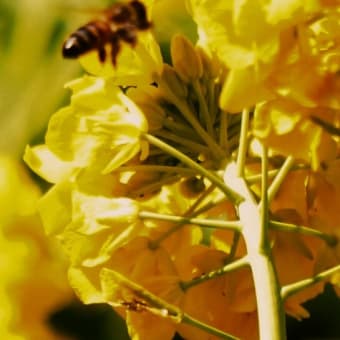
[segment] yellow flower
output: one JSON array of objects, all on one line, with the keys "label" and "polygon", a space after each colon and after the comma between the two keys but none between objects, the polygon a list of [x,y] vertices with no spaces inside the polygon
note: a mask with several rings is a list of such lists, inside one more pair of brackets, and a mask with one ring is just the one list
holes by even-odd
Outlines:
[{"label": "yellow flower", "polygon": [[264,101],[273,98],[273,94],[263,84],[265,76],[265,72],[254,72],[253,67],[245,67],[247,68],[236,69],[232,69],[228,74],[221,93],[220,102],[221,107],[233,113],[239,113],[243,108],[252,107],[255,103]]},{"label": "yellow flower", "polygon": [[97,196],[90,196],[80,192],[72,191],[72,207],[73,209],[72,220],[65,228],[59,236],[59,237],[69,256],[73,265],[96,266],[106,261],[110,258],[112,252],[137,236],[141,231],[142,226],[141,222],[137,217],[139,207],[135,202],[126,198],[109,198]]},{"label": "yellow flower", "polygon": [[0,271],[1,278],[0,293],[4,305],[0,313],[0,337],[6,339],[62,339],[54,333],[46,321],[52,313],[67,303],[72,299],[72,293],[67,283],[66,276],[66,263],[56,242],[45,238],[40,220],[36,213],[36,204],[41,192],[32,181],[21,165],[17,161],[1,155],[0,159],[1,167],[0,197],[2,209],[0,219],[1,264]]},{"label": "yellow flower", "polygon": [[[307,237],[286,233],[284,234],[277,232],[273,238],[273,254],[281,286],[312,277],[315,273],[315,256],[322,243],[320,242],[315,242]],[[324,286],[324,282],[321,282],[299,292],[288,298],[285,302],[285,309],[286,313],[300,320],[300,319],[309,317],[309,312],[301,305],[305,302],[312,299],[323,292]],[[290,222],[294,222],[286,217],[285,221],[281,217],[281,221]]]},{"label": "yellow flower", "polygon": [[271,204],[271,210],[273,214],[277,214],[281,211],[292,211],[298,216],[303,223],[307,223],[308,219],[308,196],[306,187],[310,171],[306,170],[296,170],[288,174],[280,189]]},{"label": "yellow flower", "polygon": [[[326,164],[325,168],[310,176],[307,186],[309,220],[311,224],[314,228],[330,235],[335,238],[335,244],[329,244],[325,243],[317,249],[314,271],[317,273],[330,267],[338,265],[340,260],[340,249],[339,245],[340,233],[338,228],[340,221],[340,215],[338,207],[340,203],[340,193],[339,178],[340,162],[338,159]],[[330,279],[330,283],[334,284],[336,288],[339,283],[338,278],[338,274],[334,274]]]},{"label": "yellow flower", "polygon": [[[311,164],[314,169],[318,169],[321,163],[333,160],[336,156],[336,142],[333,137],[318,125],[315,124],[309,117],[310,111],[295,102],[285,99],[279,99],[261,103],[256,106],[253,127],[254,135],[266,145],[270,146],[274,152],[287,156],[291,155],[297,159]],[[320,109],[317,114],[327,117],[335,114],[326,109]]]},{"label": "yellow flower", "polygon": [[220,103],[223,108],[233,112],[241,111],[245,107],[250,107],[260,101],[271,99],[275,94],[297,100],[301,104],[309,106],[317,104],[330,107],[338,107],[338,77],[336,72],[339,68],[339,46],[337,42],[338,11],[332,8],[336,3],[329,3],[321,4],[314,0],[308,1],[292,0],[288,2],[274,0],[269,2],[261,0],[253,1],[249,0],[228,2],[216,1],[212,3],[205,1],[191,0],[190,6],[193,16],[199,27],[200,44],[209,50],[214,51],[223,62],[230,70],[221,94]]},{"label": "yellow flower", "polygon": [[308,211],[310,223],[316,228],[325,232],[329,232],[331,233],[336,232],[338,226],[340,222],[340,212],[337,208],[340,203],[340,192],[339,179],[340,161],[337,159],[325,164],[325,169],[321,169],[316,173],[312,174],[309,178],[307,183]]},{"label": "yellow flower", "polygon": [[27,165],[36,173],[41,177],[48,182],[52,183],[56,183],[61,182],[67,179],[72,178],[77,174],[78,170],[76,167],[74,167],[72,162],[64,161],[59,158],[49,149],[47,145],[43,144],[31,147],[27,145],[25,151],[23,158]]},{"label": "yellow flower", "polygon": [[[166,239],[162,241],[162,246],[171,254],[172,258],[175,262],[179,261],[180,263],[182,257],[187,251],[188,246],[202,242],[203,232],[197,225],[179,224],[171,222],[146,219],[144,222],[148,230],[148,237],[153,240],[157,240],[165,234],[170,233]],[[141,203],[141,209],[169,215],[176,215],[181,216],[185,214],[195,202],[195,198],[189,198],[181,194],[181,183],[175,183],[171,185],[163,186],[162,190],[155,196],[147,201]]]},{"label": "yellow flower", "polygon": [[[116,86],[102,78],[86,77],[86,76],[67,85],[73,90],[70,106],[61,109],[51,118],[46,137],[46,144],[49,150],[57,156],[63,163],[56,159],[56,166],[63,169],[64,175],[71,174],[82,168],[91,168],[99,172],[108,173],[133,157],[144,148],[140,139],[141,134],[147,130],[147,124],[143,115],[134,103],[125,96],[121,92]],[[49,168],[41,164],[39,160],[47,162],[47,158],[38,145],[37,149],[30,149],[25,157],[32,166],[46,179],[51,179]]]},{"label": "yellow flower", "polygon": [[[247,221],[252,226],[251,215],[244,215],[243,207],[251,204],[258,228],[261,224],[255,200],[261,201],[258,181],[248,178],[250,169],[258,169],[260,162],[255,154],[249,169],[246,158],[243,172],[242,155],[248,156],[247,149],[239,148],[241,116],[231,115],[249,107],[253,139],[269,147],[270,168],[276,170],[282,163],[282,156],[294,156],[298,165],[304,165],[308,170],[292,170],[284,180],[280,172],[281,189],[270,203],[269,217],[288,223],[303,224],[322,232],[334,231],[338,215],[334,208],[326,206],[326,195],[338,202],[337,167],[338,139],[328,127],[337,124],[339,107],[338,94],[338,15],[333,2],[261,0],[222,1],[188,0],[191,13],[198,26],[199,42],[196,46],[183,36],[175,35],[170,46],[172,66],[163,63],[158,45],[149,31],[140,35],[136,49],[125,46],[119,56],[117,68],[113,68],[110,61],[100,65],[96,53],[85,55],[81,60],[87,70],[96,76],[86,76],[68,84],[73,92],[70,105],[58,111],[51,119],[46,136],[46,144],[26,149],[25,161],[42,177],[55,184],[39,202],[39,209],[46,231],[58,238],[70,259],[69,280],[74,290],[85,303],[105,302],[113,306],[127,320],[130,336],[136,339],[171,339],[177,330],[186,339],[213,339],[211,335],[187,325],[176,325],[160,302],[155,303],[143,293],[149,292],[207,324],[245,339],[256,339],[258,335],[256,296],[250,268],[220,275],[215,273],[231,261],[247,255],[246,243],[260,237],[263,228],[242,230],[239,242],[234,231],[238,226],[225,225],[225,231],[219,221]],[[323,240],[304,235],[305,229],[299,235],[271,231],[267,246],[260,249],[269,259],[272,251],[280,284],[285,285],[314,275],[316,268],[333,264],[338,255],[337,247],[324,251]],[[301,304],[323,291],[322,283],[289,298],[286,302],[286,312],[298,318],[309,316]],[[228,165],[233,158],[238,158],[238,178],[244,171],[248,176],[229,183]],[[229,202],[228,185],[246,197],[245,206]],[[254,195],[254,203],[248,202],[248,187]],[[240,137],[246,143],[249,134]],[[263,301],[258,301],[260,315]]]},{"label": "yellow flower", "polygon": [[[315,172],[304,170],[293,171],[287,176],[274,200],[271,205],[271,211],[273,219],[284,222],[307,226],[337,238],[339,237],[337,228],[340,218],[338,210],[339,192],[338,178],[339,163],[337,160],[325,164],[326,169]],[[325,269],[338,264],[339,260],[339,250],[337,245],[328,244],[323,240],[304,235],[272,232],[273,255],[281,285],[288,284],[311,277]],[[325,282],[320,282],[289,297],[285,304],[286,312],[298,319],[309,317],[309,313],[301,304],[323,292]]]},{"label": "yellow flower", "polygon": [[[166,300],[172,300],[173,303],[177,301],[180,290],[178,283],[179,281],[175,267],[169,255],[166,250],[160,247],[156,249],[150,249],[149,245],[150,239],[143,237],[137,237],[115,251],[108,262],[104,264],[104,268],[115,270],[133,281],[144,287],[144,288]],[[108,301],[119,301],[119,298],[124,298],[125,292],[112,290],[112,287],[103,287]],[[167,289],[166,285],[173,285],[172,289]],[[104,282],[106,285],[110,282]],[[105,275],[101,278],[104,280]]]},{"label": "yellow flower", "polygon": [[[136,239],[129,247],[134,252],[137,250],[136,245],[142,241],[146,245],[138,250],[138,255],[131,256],[131,260],[134,258],[133,264],[129,261],[126,252],[122,248],[122,254],[117,253],[118,258],[114,254],[113,260],[108,267],[113,268],[124,274],[133,281],[141,285],[147,290],[168,302],[177,305],[182,297],[182,293],[179,284],[179,279],[167,252],[162,249],[158,249],[153,251],[149,250],[145,241]],[[176,324],[170,320],[161,316],[162,311],[159,311],[160,315],[155,315],[147,311],[140,314],[136,313],[132,310],[126,309],[126,320],[129,331],[131,337],[134,336],[138,339],[152,339],[156,340],[161,338],[170,340],[174,336]],[[135,295],[133,292],[126,293],[121,287],[117,287],[115,294],[119,294],[121,301],[131,301],[131,297]],[[113,301],[108,295],[108,302]],[[103,281],[104,291],[107,287]],[[108,281],[106,284],[113,284]]]},{"label": "yellow flower", "polygon": [[126,198],[112,198],[104,196],[99,190],[92,194],[77,190],[76,186],[70,183],[66,182],[57,184],[40,200],[38,207],[46,232],[50,235],[58,236],[73,265],[95,266],[106,261],[112,252],[117,248],[134,238],[141,230],[142,225],[138,217],[139,206],[136,201]]},{"label": "yellow flower", "polygon": [[[137,104],[142,110],[148,123],[148,131],[152,133],[162,128],[164,123],[166,119],[166,112],[159,102],[160,100],[159,92],[156,87],[148,84],[144,84],[144,86],[133,87],[127,90],[127,96]],[[167,67],[165,64],[163,72]]]},{"label": "yellow flower", "polygon": [[[138,237],[113,252],[107,262],[99,266],[98,269],[81,267],[75,268],[71,268],[71,281],[79,295],[87,302],[104,301],[117,308],[126,319],[130,336],[139,339],[172,339],[175,332],[175,324],[168,319],[162,318],[158,315],[151,313],[157,311],[157,306],[150,305],[131,288],[121,283],[114,274],[115,271],[122,275],[132,282],[136,283],[152,293],[173,304],[178,304],[182,296],[176,271],[169,256],[165,250],[161,248],[153,250],[149,249],[149,240],[146,238]],[[125,307],[125,310],[119,307]],[[140,307],[140,313],[137,312]]]},{"label": "yellow flower", "polygon": [[[193,317],[210,325],[244,339],[257,339],[257,322],[255,298],[250,270],[237,272],[213,279],[196,286],[189,288],[185,293],[182,305],[183,310]],[[223,265],[226,257],[226,253],[200,245],[189,247],[186,254],[182,256],[179,273],[183,279],[188,280],[209,272],[211,270],[219,268]],[[191,326],[181,324],[177,327],[179,332],[185,339],[218,339],[206,333]]]},{"label": "yellow flower", "polygon": [[36,204],[41,194],[40,190],[32,181],[22,165],[16,160],[6,155],[0,154],[0,198],[1,202],[0,219],[0,223],[4,225],[18,216],[34,214],[36,210]]}]

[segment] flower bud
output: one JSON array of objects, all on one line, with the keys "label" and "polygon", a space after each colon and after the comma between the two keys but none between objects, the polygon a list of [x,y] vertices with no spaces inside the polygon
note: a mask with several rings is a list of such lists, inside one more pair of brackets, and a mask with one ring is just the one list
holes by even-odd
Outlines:
[{"label": "flower bud", "polygon": [[163,70],[162,73],[162,78],[166,83],[169,89],[177,96],[181,98],[185,98],[188,94],[188,90],[186,84],[183,83],[178,74],[175,70],[174,68],[167,64],[164,64]]},{"label": "flower bud", "polygon": [[218,77],[218,76],[221,72],[222,65],[218,62],[217,57],[213,55],[209,55],[202,47],[199,46],[195,49],[201,61],[203,70],[205,75],[206,73],[208,77],[213,79],[214,78]]},{"label": "flower bud", "polygon": [[150,102],[145,102],[138,104],[145,116],[147,120],[148,124],[148,131],[152,132],[155,131],[159,130],[163,128],[163,123],[166,118],[166,115],[164,109],[156,102],[148,101]]},{"label": "flower bud", "polygon": [[204,191],[206,187],[205,186],[204,180],[202,178],[194,177],[190,177],[181,182],[180,186],[180,190],[184,197],[188,198],[192,198],[196,197]]},{"label": "flower bud", "polygon": [[203,73],[203,68],[201,60],[192,43],[188,39],[183,36],[179,35],[175,35],[172,39],[171,44],[171,55],[173,64],[175,69],[182,80],[187,83],[193,80],[197,79],[201,77]]},{"label": "flower bud", "polygon": [[147,85],[148,86],[135,88],[132,87],[127,90],[127,95],[141,110],[147,121],[148,125],[148,131],[151,132],[162,129],[164,120],[166,119],[166,114],[164,109],[159,103],[159,92],[157,88],[153,86]]}]

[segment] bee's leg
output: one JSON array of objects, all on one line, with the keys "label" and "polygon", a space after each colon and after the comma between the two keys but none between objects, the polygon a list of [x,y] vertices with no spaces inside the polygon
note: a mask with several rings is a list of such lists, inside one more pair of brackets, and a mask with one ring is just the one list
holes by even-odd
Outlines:
[{"label": "bee's leg", "polygon": [[137,21],[136,25],[139,30],[146,30],[150,28],[152,23],[148,22],[147,17],[146,9],[143,3],[137,0],[133,0],[128,4],[133,7],[137,15],[136,21]]},{"label": "bee's leg", "polygon": [[121,40],[129,44],[134,48],[137,42],[137,31],[133,25],[125,25],[125,26],[117,30],[116,34],[118,35]]},{"label": "bee's leg", "polygon": [[116,32],[114,35],[113,33],[111,40],[110,39],[111,47],[111,57],[113,66],[115,67],[117,63],[117,57],[121,47],[120,42],[120,37],[119,37]]},{"label": "bee's leg", "polygon": [[98,47],[98,56],[101,63],[104,63],[106,59],[106,53],[105,46],[100,46],[102,47]]},{"label": "bee's leg", "polygon": [[334,125],[330,122],[328,122],[322,119],[317,116],[311,115],[310,118],[314,123],[318,125],[326,131],[332,135],[336,136],[340,136],[340,128]]}]

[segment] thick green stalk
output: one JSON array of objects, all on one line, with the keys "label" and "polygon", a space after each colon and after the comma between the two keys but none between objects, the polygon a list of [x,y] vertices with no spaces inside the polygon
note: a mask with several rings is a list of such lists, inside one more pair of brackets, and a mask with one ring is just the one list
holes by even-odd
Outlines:
[{"label": "thick green stalk", "polygon": [[250,266],[252,271],[256,294],[258,312],[259,328],[260,340],[282,340],[286,339],[285,316],[282,301],[280,297],[280,290],[277,279],[275,270],[271,258],[268,254],[257,251],[248,253]]},{"label": "thick green stalk", "polygon": [[239,176],[239,168],[234,164],[229,165],[226,170],[225,179],[228,183],[232,184],[232,188],[244,197],[245,200],[238,205],[238,212],[240,221],[242,225],[242,232],[247,248],[247,258],[252,271],[257,303],[260,339],[263,340],[282,340],[286,339],[285,316],[282,300],[280,294],[280,286],[277,276],[272,257],[268,234],[268,218],[267,179],[267,175],[263,174],[267,171],[266,161],[264,159],[264,164],[262,172],[264,183],[262,187],[263,197],[262,196],[261,212],[258,205],[247,186],[245,179]]},{"label": "thick green stalk", "polygon": [[267,226],[262,224],[263,219],[259,212],[258,206],[252,198],[248,196],[245,201],[239,205],[239,217],[243,228],[242,232],[246,243],[248,256],[247,257],[252,271],[255,288],[258,312],[260,340],[283,340],[286,338],[285,331],[285,316],[282,301],[280,295],[280,287],[272,259],[270,246],[267,231]]},{"label": "thick green stalk", "polygon": [[256,204],[243,179],[246,192],[246,200],[245,204],[241,203],[239,209],[241,222],[243,222],[243,233],[247,247],[249,261],[253,275],[256,294],[258,312],[260,340],[282,340],[286,338],[285,316],[283,304],[280,294],[280,286],[271,252],[268,230],[268,214],[269,210],[268,201],[268,167],[267,150],[263,147],[262,164],[262,187],[261,189],[262,197],[260,206]]}]

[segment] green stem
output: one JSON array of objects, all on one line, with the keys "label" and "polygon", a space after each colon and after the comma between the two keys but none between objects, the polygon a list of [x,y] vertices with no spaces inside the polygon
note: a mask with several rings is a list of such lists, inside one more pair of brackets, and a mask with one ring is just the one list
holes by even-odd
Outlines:
[{"label": "green stem", "polygon": [[198,143],[194,142],[193,141],[186,138],[181,137],[174,133],[169,132],[165,131],[158,131],[154,133],[155,136],[160,137],[163,139],[167,139],[168,140],[184,146],[192,151],[196,153],[203,153],[207,154],[209,153],[209,149],[208,147]]},{"label": "green stem", "polygon": [[205,212],[212,208],[213,208],[226,201],[226,199],[224,198],[222,199],[212,200],[206,203],[201,207],[199,209],[195,210],[195,214],[196,216]]},{"label": "green stem", "polygon": [[199,138],[196,132],[185,122],[180,122],[173,120],[169,119],[165,119],[163,122],[163,127],[173,132],[182,137],[186,137],[188,139],[193,140],[198,143],[201,142],[201,138]]},{"label": "green stem", "polygon": [[177,166],[170,166],[146,164],[147,165],[144,165],[122,166],[114,170],[116,172],[168,172],[173,173],[180,174],[184,176],[191,176],[195,174],[195,172],[191,169],[186,168]]},{"label": "green stem", "polygon": [[[285,164],[282,166],[284,167],[283,174],[278,177],[277,179],[277,183],[272,183],[271,188],[272,186],[271,190],[269,187],[269,190],[270,196],[274,197],[281,183],[284,179],[286,174],[287,174],[287,170],[311,170],[309,169],[311,168],[306,165],[299,164],[295,164],[291,167],[291,160],[289,156],[286,160]],[[248,184],[252,184],[260,181],[262,177],[262,174],[256,174],[252,175],[246,176],[246,180]],[[281,169],[271,169],[273,170],[268,170],[268,178],[272,178],[277,176],[280,170]],[[285,165],[287,161],[288,165]]]},{"label": "green stem", "polygon": [[220,124],[219,139],[219,143],[221,147],[225,150],[226,154],[229,154],[230,148],[229,149],[228,136],[228,115],[226,112],[222,112],[220,116],[221,118]]},{"label": "green stem", "polygon": [[[262,178],[262,174],[256,174],[254,175],[250,175],[245,177],[246,182],[249,184],[251,184],[259,182]],[[278,172],[279,171],[275,169],[273,170],[269,170],[267,173],[268,178],[272,178],[276,176]]]},{"label": "green stem", "polygon": [[141,211],[138,216],[142,219],[152,219],[171,222],[175,223],[186,224],[193,224],[208,228],[220,229],[233,230],[240,232],[241,228],[239,221],[225,221],[216,219],[209,219],[195,218],[173,215],[169,215],[145,211]]},{"label": "green stem", "polygon": [[247,248],[249,261],[253,275],[253,279],[255,288],[258,312],[260,340],[281,340],[286,339],[285,330],[285,315],[282,301],[280,297],[280,288],[271,253],[271,250],[267,233],[266,226],[261,223],[262,219],[258,211],[258,208],[254,202],[247,200],[239,205],[239,216],[244,229],[243,234]]},{"label": "green stem", "polygon": [[197,328],[199,328],[210,334],[214,335],[222,339],[229,340],[239,340],[239,338],[221,331],[198,320],[191,317],[187,314],[186,313],[182,313],[182,322],[193,326]]},{"label": "green stem", "polygon": [[337,273],[340,272],[340,265],[338,265],[334,267],[319,273],[314,276],[314,277],[302,280],[282,287],[281,292],[282,299],[284,300],[293,295],[308,287],[309,287],[319,282],[324,280]]},{"label": "green stem", "polygon": [[[239,146],[237,158],[237,176],[243,176],[244,172],[245,163],[247,150],[247,139],[249,123],[249,110],[245,109],[242,113],[241,128],[241,133],[239,139]],[[232,260],[236,252],[240,237],[240,232],[234,232],[233,239],[229,255],[228,254],[227,262]]]},{"label": "green stem", "polygon": [[276,272],[271,257],[260,252],[248,252],[249,262],[252,271],[256,294],[257,306],[258,310],[259,328],[260,340],[286,340],[285,318],[285,314],[282,301],[280,295],[280,287],[278,281]]},{"label": "green stem", "polygon": [[188,120],[189,122],[205,142],[209,148],[215,159],[219,159],[225,157],[225,153],[224,152],[216,142],[202,127],[198,122],[192,113],[187,105],[187,103],[177,102],[177,106],[178,108]]},{"label": "green stem", "polygon": [[215,159],[219,159],[225,156],[224,152],[211,136],[207,133],[199,123],[195,116],[191,111],[187,104],[187,102],[173,94],[173,93],[169,88],[162,78],[155,76],[155,80],[160,86],[166,99],[176,106],[178,110],[182,113],[183,117],[190,123],[193,128],[206,144],[209,148]]},{"label": "green stem", "polygon": [[248,189],[245,182],[243,182],[248,192],[247,197],[246,203],[239,205],[240,219],[243,224],[244,231],[243,235],[247,246],[249,261],[253,275],[256,294],[258,312],[260,340],[281,340],[286,339],[285,314],[283,304],[280,295],[280,287],[272,256],[270,243],[268,233],[268,199],[267,195],[268,191],[268,176],[267,178],[268,165],[267,150],[263,146],[262,165],[262,202],[261,207],[257,206]]},{"label": "green stem", "polygon": [[202,205],[204,201],[215,189],[215,185],[211,184],[208,188],[206,188],[189,208],[184,215],[185,216],[190,216],[195,217],[191,215],[195,214],[195,216],[197,216],[201,213],[205,211],[206,211],[208,204],[211,204],[212,202],[213,201],[209,199],[209,203],[204,205],[200,207],[200,205]]},{"label": "green stem", "polygon": [[242,227],[242,232],[247,248],[247,257],[252,271],[257,303],[259,324],[260,340],[281,340],[286,339],[285,316],[283,305],[280,295],[280,287],[271,252],[270,241],[268,235],[267,225],[264,223],[265,219],[261,215],[257,204],[244,179],[237,176],[237,171],[236,167],[227,168],[226,179],[233,183],[233,188],[239,188],[239,193],[244,196],[245,200],[238,205],[238,214]]},{"label": "green stem", "polygon": [[236,253],[238,244],[239,244],[240,236],[241,236],[240,232],[234,232],[232,243],[230,250],[230,251],[226,260],[226,263],[230,263],[234,258]]},{"label": "green stem", "polygon": [[238,149],[239,145],[239,135],[236,135],[231,137],[229,133],[228,147],[229,153],[230,153],[235,150]]},{"label": "green stem", "polygon": [[230,114],[229,116],[228,114],[228,132],[229,138],[236,137],[237,135],[239,139],[241,128],[242,115],[237,114],[237,115]]},{"label": "green stem", "polygon": [[243,257],[243,258],[237,260],[233,262],[228,264],[223,267],[216,270],[212,271],[197,278],[189,281],[185,281],[181,282],[181,288],[185,291],[191,288],[204,282],[218,277],[245,267],[249,265],[248,259],[247,257]]},{"label": "green stem", "polygon": [[[115,282],[124,287],[132,291],[138,298],[135,298],[131,301],[123,301],[116,303],[115,302],[111,303],[115,307],[119,306],[122,307],[136,306],[140,308],[140,310],[145,310],[157,315],[170,318],[177,323],[184,323],[189,324],[206,332],[225,340],[239,340],[236,337],[221,331],[198,320],[183,312],[176,306],[171,304],[155,295],[138,284],[130,280],[118,272],[104,268],[101,273],[101,275],[105,276],[107,281]],[[138,300],[140,297],[143,301]]]},{"label": "green stem", "polygon": [[268,161],[267,148],[264,146],[262,146],[261,171],[262,175],[261,188],[261,204],[260,208],[261,218],[261,224],[262,228],[261,232],[262,240],[260,240],[259,248],[264,249],[268,246],[268,238],[269,240],[268,233],[269,212],[268,191]]},{"label": "green stem", "polygon": [[[210,114],[210,115],[213,125],[216,120],[216,117],[219,111],[218,103],[216,101],[216,90],[215,92],[216,83],[214,80],[214,79],[209,78],[207,82],[208,84],[208,101],[207,99],[208,105],[208,110]],[[219,93],[218,90],[217,93]]]},{"label": "green stem", "polygon": [[[187,210],[180,218],[184,217],[189,218],[193,218],[203,212],[210,208],[212,206],[216,206],[210,202],[197,210],[199,206],[210,193],[216,188],[212,185],[204,191]],[[184,226],[184,224],[180,222],[172,221],[174,225],[156,239],[152,240],[149,244],[150,249],[156,249],[159,247],[160,243],[164,241],[164,240]],[[139,217],[143,218],[147,212],[143,212]],[[174,215],[165,215],[168,220],[168,217]]]},{"label": "green stem", "polygon": [[268,206],[267,189],[268,180],[267,175],[268,167],[267,150],[263,147],[262,166],[262,202],[261,207],[258,207],[249,190],[244,180],[244,188],[246,200],[239,207],[239,214],[240,220],[243,226],[243,234],[247,248],[249,263],[252,271],[256,294],[258,313],[260,340],[281,340],[286,339],[285,314],[283,304],[280,295],[280,287],[272,256],[268,232]]},{"label": "green stem", "polygon": [[243,198],[235,191],[231,189],[217,176],[213,172],[206,169],[202,166],[195,162],[193,160],[161,140],[149,134],[144,134],[143,137],[151,144],[161,149],[165,152],[173,156],[181,161],[182,163],[195,170],[201,175],[207,178],[226,195],[231,202],[237,204],[242,201]]},{"label": "green stem", "polygon": [[197,96],[199,104],[200,113],[204,122],[206,126],[207,131],[210,136],[214,136],[214,133],[212,121],[208,108],[206,101],[202,93],[202,90],[198,79],[195,79],[192,83],[192,84]]},{"label": "green stem", "polygon": [[336,237],[332,235],[323,233],[324,232],[307,227],[288,223],[276,221],[269,221],[269,227],[275,230],[287,232],[293,232],[306,235],[313,236],[319,238],[323,240],[330,246],[335,246],[338,242]]},{"label": "green stem", "polygon": [[284,163],[268,189],[268,202],[270,203],[273,199],[277,193],[282,183],[291,169],[294,164],[294,159],[292,156],[288,156],[290,157],[287,157]]},{"label": "green stem", "polygon": [[242,113],[241,128],[239,147],[237,158],[237,173],[239,177],[242,177],[244,173],[244,169],[245,165],[247,150],[248,142],[248,138],[249,116],[249,109],[244,109]]}]

